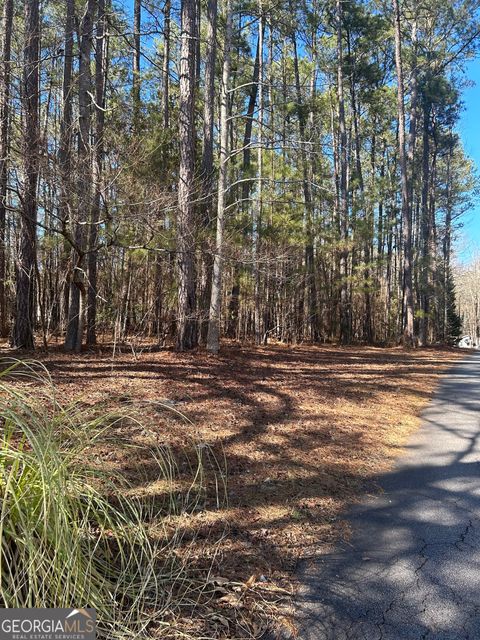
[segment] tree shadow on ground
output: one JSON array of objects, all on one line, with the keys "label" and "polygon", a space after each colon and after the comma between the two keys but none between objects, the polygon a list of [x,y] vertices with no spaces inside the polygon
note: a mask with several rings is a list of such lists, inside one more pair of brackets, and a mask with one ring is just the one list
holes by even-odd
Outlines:
[{"label": "tree shadow on ground", "polygon": [[298,601],[297,616],[300,640],[391,640],[431,638],[437,640],[469,640],[480,637],[480,606],[478,599],[480,560],[480,413],[480,384],[475,370],[480,359],[478,354],[469,361],[458,366],[444,383],[424,415],[424,427],[414,438],[399,466],[379,480],[384,493],[370,498],[350,510],[348,516],[353,532],[351,539],[320,559],[302,563],[299,574],[302,585]]},{"label": "tree shadow on ground", "polygon": [[[432,350],[410,352],[397,349],[318,347],[314,346],[253,348],[229,346],[216,358],[201,352],[180,354],[168,350],[155,353],[121,354],[113,358],[107,349],[75,356],[53,349],[43,360],[64,398],[80,396],[95,407],[139,415],[147,430],[136,422],[119,421],[108,436],[113,442],[98,457],[107,468],[110,463],[120,467],[133,487],[151,485],[148,500],[158,499],[159,509],[166,498],[164,488],[155,489],[160,467],[152,457],[152,445],[169,446],[177,461],[180,476],[188,476],[195,463],[192,441],[204,442],[212,456],[206,477],[207,489],[203,505],[204,520],[214,528],[227,528],[229,540],[239,544],[239,551],[224,560],[226,565],[232,564],[231,572],[274,571],[280,567],[292,567],[295,558],[323,542],[330,544],[343,530],[338,518],[345,505],[355,500],[385,463],[385,457],[401,446],[405,415],[411,418],[430,395],[433,376],[454,359],[452,353]],[[228,500],[222,500],[219,508],[216,494],[218,476],[224,472],[228,480]],[[132,446],[111,456],[117,429],[119,438],[128,441]],[[196,527],[202,515],[201,511],[186,528]]]}]

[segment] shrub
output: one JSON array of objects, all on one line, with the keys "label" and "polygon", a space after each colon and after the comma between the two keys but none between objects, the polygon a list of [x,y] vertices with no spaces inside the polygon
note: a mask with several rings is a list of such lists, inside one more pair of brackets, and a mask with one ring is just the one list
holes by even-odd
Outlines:
[{"label": "shrub", "polygon": [[[179,599],[187,597],[189,587],[182,562],[177,560],[170,542],[150,536],[145,523],[151,521],[152,515],[140,498],[118,493],[119,477],[108,478],[88,463],[91,448],[106,429],[110,429],[115,417],[90,418],[76,405],[65,408],[59,403],[46,373],[40,374],[36,365],[10,362],[0,374],[0,412],[3,428],[0,446],[0,489],[1,493],[0,536],[0,607],[94,607],[97,612],[98,634],[103,638],[147,637],[150,629],[155,628],[156,637],[168,632],[172,611],[180,606]],[[176,467],[167,450],[154,452],[161,474],[169,481],[168,472]],[[14,381],[19,376],[34,383],[34,393],[29,393]]]}]

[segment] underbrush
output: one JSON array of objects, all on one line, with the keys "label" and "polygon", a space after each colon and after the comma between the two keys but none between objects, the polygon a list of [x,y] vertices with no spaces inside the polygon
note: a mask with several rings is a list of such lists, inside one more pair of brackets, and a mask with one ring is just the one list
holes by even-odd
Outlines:
[{"label": "underbrush", "polygon": [[161,503],[130,490],[121,472],[103,471],[94,454],[96,443],[106,438],[119,421],[134,418],[115,415],[92,415],[92,410],[76,404],[63,407],[46,372],[37,363],[4,362],[0,376],[0,413],[3,432],[0,443],[0,607],[93,607],[97,613],[98,635],[103,638],[140,638],[209,637],[205,622],[195,625],[193,621],[215,615],[210,605],[215,598],[216,585],[209,566],[198,567],[193,552],[194,542],[183,543],[181,530],[174,523],[200,508],[205,492],[205,476],[211,474],[219,503],[222,499],[223,476],[221,466],[215,462],[205,446],[193,446],[196,460],[188,486],[178,490],[178,470],[175,458],[166,446],[152,449],[151,458],[158,470],[158,479],[164,488]]}]

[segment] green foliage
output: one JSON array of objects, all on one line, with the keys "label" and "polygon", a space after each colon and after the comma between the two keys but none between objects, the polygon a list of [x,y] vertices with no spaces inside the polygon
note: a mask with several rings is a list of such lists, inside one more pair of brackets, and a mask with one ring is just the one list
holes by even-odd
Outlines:
[{"label": "green foliage", "polygon": [[[367,1],[336,4],[242,0],[232,3],[233,25],[228,101],[228,157],[223,256],[222,317],[227,317],[236,272],[247,273],[240,297],[237,332],[251,332],[252,270],[259,274],[255,285],[262,308],[255,316],[266,318],[265,336],[287,322],[279,316],[289,313],[289,323],[306,325],[309,316],[319,327],[295,327],[297,338],[339,334],[339,287],[344,286],[353,336],[361,324],[374,326],[375,339],[401,338],[405,312],[402,300],[404,255],[398,106],[392,4]],[[117,335],[118,324],[151,334],[153,325],[176,330],[179,261],[177,226],[182,122],[191,127],[194,171],[187,233],[195,262],[189,289],[195,296],[193,318],[209,316],[210,260],[215,248],[220,142],[219,111],[226,40],[225,2],[218,2],[213,104],[206,104],[209,27],[206,2],[202,0],[199,33],[193,35],[188,59],[195,81],[193,113],[185,113],[181,99],[180,54],[181,32],[179,3],[141,3],[140,30],[139,114],[134,119],[132,54],[135,47],[131,9],[124,3],[107,3],[105,112],[96,106],[97,35],[102,22],[93,14],[88,150],[89,165],[78,155],[79,91],[79,32],[86,3],[75,0],[72,71],[69,178],[63,186],[61,166],[64,62],[66,4],[55,0],[40,4],[42,38],[39,60],[41,132],[39,150],[37,255],[39,265],[35,296],[41,304],[46,331],[65,328],[67,294],[76,252],[75,243],[83,234],[82,267],[88,280],[92,256],[97,259],[96,316],[104,331]],[[402,6],[400,27],[407,145],[409,159],[407,177],[414,242],[412,261],[415,301],[426,308],[416,310],[416,318],[425,318],[429,337],[443,335],[446,312],[443,280],[431,301],[426,293],[436,274],[426,279],[425,246],[432,254],[432,271],[444,269],[447,258],[443,248],[478,193],[478,181],[456,130],[461,110],[465,63],[478,51],[478,1],[464,0],[442,3],[427,0]],[[8,207],[4,243],[7,248],[7,317],[14,317],[15,301],[11,280],[18,271],[16,247],[20,247],[22,200],[25,188],[23,75],[24,19],[22,3],[15,3],[12,60],[12,108],[8,118]],[[91,202],[100,202],[98,229],[92,234],[91,208],[77,188],[84,170],[91,180]],[[260,12],[263,16],[262,84],[256,80]],[[213,150],[205,142],[204,123],[210,114],[213,120]],[[305,287],[307,253],[313,278],[314,286]],[[151,256],[165,255],[160,271]],[[102,142],[97,126],[105,118]],[[341,176],[346,181],[346,194],[341,194]],[[292,301],[289,311],[281,299]],[[368,296],[375,293],[375,309]],[[365,309],[373,317],[364,322]],[[204,159],[211,175],[205,176]]]},{"label": "green foliage", "polygon": [[447,341],[451,344],[455,344],[462,332],[462,320],[457,310],[456,301],[455,286],[451,272],[447,273],[446,300],[446,333]]},{"label": "green foliage", "polygon": [[[166,501],[164,513],[126,491],[127,486],[116,472],[109,471],[108,476],[89,464],[95,443],[122,418],[109,415],[91,417],[75,405],[64,408],[58,402],[54,388],[37,366],[18,362],[9,362],[0,375],[0,412],[2,416],[3,435],[0,444],[0,488],[2,495],[0,518],[0,604],[4,607],[57,607],[88,606],[96,608],[100,638],[150,637],[149,629],[156,628],[156,637],[162,637],[161,623],[168,612],[181,605],[183,592],[190,587],[183,568],[161,536],[152,537],[145,524],[155,518],[157,528],[162,526],[162,520],[179,508],[176,500]],[[158,463],[158,476],[168,487],[172,486],[175,462],[167,451],[152,451],[152,461]],[[20,379],[35,384],[35,394],[22,392],[16,383]],[[200,465],[195,475],[195,484],[203,474]],[[192,484],[191,500],[197,490]]]}]

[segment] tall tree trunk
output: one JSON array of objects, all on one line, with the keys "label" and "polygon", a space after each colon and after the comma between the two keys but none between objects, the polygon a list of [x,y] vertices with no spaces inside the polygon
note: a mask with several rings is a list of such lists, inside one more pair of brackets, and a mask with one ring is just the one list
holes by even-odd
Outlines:
[{"label": "tall tree trunk", "polygon": [[258,92],[258,85],[260,57],[260,42],[263,42],[265,24],[262,22],[260,30],[258,34],[252,79],[249,95],[247,109],[245,116],[245,128],[243,142],[242,179],[242,207],[248,210],[248,202],[252,185],[252,181],[248,179],[250,177],[251,157],[251,143],[254,115]]},{"label": "tall tree trunk", "polygon": [[24,146],[23,150],[25,179],[23,193],[20,227],[20,237],[17,261],[16,276],[15,322],[13,328],[12,343],[14,347],[27,348],[34,348],[35,300],[36,254],[37,193],[39,154],[39,79],[40,35],[39,0],[25,0],[25,40],[23,62],[23,101],[25,121]]},{"label": "tall tree trunk", "polygon": [[[338,238],[341,239],[340,202],[339,152],[338,135],[338,129],[335,125],[335,110],[333,100],[331,100],[330,109],[330,129],[332,164],[332,189],[335,195],[331,215],[331,225],[337,234]],[[328,321],[329,329],[329,336],[331,340],[335,339],[338,332],[337,313],[339,309],[340,297],[340,288],[338,284],[340,281],[340,251],[337,250],[332,257],[330,280],[333,290],[332,303],[329,310],[329,317]]]},{"label": "tall tree trunk", "polygon": [[404,292],[403,301],[404,315],[403,324],[404,340],[407,345],[414,346],[414,312],[412,270],[412,214],[409,199],[409,186],[405,139],[405,127],[404,82],[402,56],[401,23],[399,0],[393,0],[395,35],[395,56],[397,79],[398,141],[401,184],[402,214],[403,265],[403,288]]},{"label": "tall tree trunk", "polygon": [[163,124],[165,131],[169,126],[169,92],[170,80],[169,76],[170,66],[170,32],[171,10],[171,0],[166,0],[164,7],[164,52],[162,72],[163,84],[162,104]]},{"label": "tall tree trunk", "polygon": [[90,71],[94,13],[97,0],[87,0],[83,17],[81,22],[80,39],[78,85],[79,125],[78,148],[78,165],[79,169],[77,180],[78,208],[75,221],[73,269],[70,291],[68,324],[65,341],[65,350],[81,352],[85,317],[86,289],[84,269],[86,250],[86,225],[91,220],[92,190],[92,178],[90,153],[91,107],[91,69]]},{"label": "tall tree trunk", "polygon": [[132,95],[133,101],[133,129],[135,133],[138,131],[140,120],[141,96],[140,71],[141,53],[141,0],[134,0],[133,36],[133,40],[134,44],[133,49],[133,63],[132,67],[133,73]]},{"label": "tall tree trunk", "polygon": [[[373,206],[367,203],[365,196],[365,186],[362,167],[360,129],[356,85],[356,76],[355,69],[357,63],[354,56],[352,57],[350,30],[347,30],[347,36],[348,56],[351,61],[350,86],[351,103],[353,120],[355,160],[355,175],[358,186],[359,203],[357,207],[363,214],[363,218],[365,223],[363,231],[364,275],[364,313],[362,331],[364,340],[368,343],[373,342],[372,305],[371,286],[370,279],[371,275],[370,264],[372,252],[373,232]],[[372,182],[374,187],[375,175],[376,118],[374,117],[372,122],[373,128],[371,147],[371,160]]]},{"label": "tall tree trunk", "polygon": [[449,342],[449,317],[454,301],[450,285],[452,276],[450,263],[451,259],[452,219],[452,195],[451,174],[454,149],[454,133],[450,131],[450,140],[448,153],[446,161],[447,163],[447,174],[446,182],[447,188],[446,192],[445,215],[445,232],[443,240],[443,279],[442,330],[442,338],[444,343]]},{"label": "tall tree trunk", "polygon": [[[171,13],[171,0],[166,0],[164,5],[163,16],[163,40],[164,44],[162,74],[162,110],[163,126],[166,133],[170,125],[170,99],[169,95],[170,83],[170,35]],[[164,308],[162,299],[163,291],[163,258],[160,252],[155,257],[155,283],[154,292],[155,300],[154,304],[155,314],[155,323],[157,339],[159,345],[163,345],[166,335],[163,318],[164,314]],[[165,146],[164,153],[164,159],[167,165],[169,152],[167,146]],[[166,229],[169,221],[168,212],[164,213],[164,224]],[[169,273],[168,267],[164,272]]]},{"label": "tall tree trunk", "polygon": [[[72,88],[73,52],[75,5],[74,0],[66,0],[65,36],[64,43],[64,57],[62,91],[62,111],[60,125],[60,136],[58,157],[60,178],[59,215],[62,226],[66,230],[71,220],[71,198],[72,182],[71,178],[72,160],[72,103],[73,93]],[[62,275],[62,287],[60,317],[63,327],[68,314],[69,304],[70,282],[67,277],[69,258],[71,247],[69,243],[65,241],[62,247],[61,261]]]},{"label": "tall tree trunk", "polygon": [[5,284],[6,276],[6,215],[8,199],[8,168],[9,146],[10,94],[11,66],[11,48],[13,13],[13,0],[5,0],[3,10],[3,34],[0,66],[0,337],[7,337],[8,331],[7,305]]},{"label": "tall tree trunk", "polygon": [[305,205],[305,216],[304,220],[305,240],[305,284],[304,289],[307,295],[306,307],[308,311],[308,316],[309,338],[314,341],[318,340],[319,335],[318,324],[317,295],[315,278],[313,221],[314,213],[313,200],[311,188],[310,171],[306,150],[306,119],[302,97],[296,37],[293,31],[292,39],[294,58],[294,68],[296,97],[299,115],[298,115],[300,138],[300,152],[303,176],[303,189]]},{"label": "tall tree trunk", "polygon": [[[365,198],[363,176],[360,181],[361,195],[364,208],[365,227],[364,250],[364,259],[365,263],[364,278],[364,297],[365,309],[363,325],[363,333],[365,341],[370,345],[374,340],[374,326],[372,314],[372,295],[371,290],[372,286],[371,279],[372,275],[371,262],[374,251],[374,209],[373,198],[368,204]],[[372,193],[374,193],[375,187],[376,159],[376,146],[377,142],[376,131],[376,120],[374,117],[370,156],[371,166],[371,181]],[[360,168],[360,176],[361,174],[361,164],[359,151],[357,152],[358,158],[357,163]],[[379,222],[379,234],[381,234],[381,222]],[[381,206],[378,212],[381,220]]]},{"label": "tall tree trunk", "polygon": [[257,201],[253,209],[252,230],[253,265],[254,295],[254,326],[255,340],[256,344],[262,343],[262,328],[260,302],[260,284],[259,253],[262,219],[263,197],[263,114],[264,107],[263,94],[263,43],[265,18],[263,10],[262,0],[259,0],[259,11],[260,15],[259,34],[259,62],[258,85],[258,123],[257,146]]},{"label": "tall tree trunk", "polygon": [[432,133],[432,148],[430,168],[429,193],[429,204],[427,212],[428,216],[428,247],[427,271],[426,292],[427,296],[426,319],[427,341],[436,341],[438,334],[438,328],[439,322],[435,322],[436,317],[438,318],[439,305],[436,298],[438,278],[437,269],[437,239],[436,216],[436,200],[437,192],[435,188],[437,176],[438,141],[437,137],[435,113],[433,111],[433,116],[431,125]]},{"label": "tall tree trunk", "polygon": [[428,285],[429,275],[430,223],[429,200],[430,172],[430,135],[429,131],[430,109],[429,105],[424,104],[423,141],[422,176],[421,226],[420,242],[421,258],[419,283],[420,303],[420,308],[421,312],[419,332],[419,343],[424,346],[427,342],[427,332],[428,322],[427,318],[429,311],[429,296]]},{"label": "tall tree trunk", "polygon": [[195,7],[195,37],[194,41],[195,69],[195,87],[197,92],[199,92],[201,77],[201,48],[200,43],[202,4],[202,0],[196,0]]},{"label": "tall tree trunk", "polygon": [[207,348],[210,352],[217,353],[220,345],[220,328],[223,257],[223,241],[225,218],[225,196],[227,184],[228,170],[228,117],[229,95],[230,58],[232,23],[230,0],[226,0],[225,9],[225,18],[226,28],[224,46],[224,54],[222,80],[220,114],[220,160],[218,186],[218,198],[216,232],[216,244],[213,268],[209,320],[207,342]]},{"label": "tall tree trunk", "polygon": [[[259,62],[259,47],[261,38],[259,33],[257,39],[256,51],[255,55],[253,71],[245,117],[245,126],[243,140],[243,153],[241,173],[242,180],[240,205],[242,210],[246,213],[249,208],[250,195],[253,182],[250,178],[251,168],[251,144],[254,116],[255,108],[257,100],[258,88]],[[227,336],[231,337],[235,337],[238,333],[239,303],[240,305],[240,278],[241,270],[236,264],[233,274],[233,283],[230,296],[228,316]],[[264,30],[265,24],[263,22],[260,28]]]},{"label": "tall tree trunk", "polygon": [[347,158],[347,137],[345,117],[345,110],[343,80],[343,15],[342,0],[336,0],[337,72],[338,113],[339,129],[339,210],[341,245],[340,258],[340,339],[343,344],[348,344],[351,340],[351,321],[350,304],[348,290],[348,242],[349,230],[348,207],[347,178],[348,163]]},{"label": "tall tree trunk", "polygon": [[202,162],[201,160],[202,198],[200,209],[201,213],[202,237],[202,259],[204,276],[202,290],[200,296],[200,313],[201,319],[199,337],[204,344],[209,326],[209,309],[211,302],[213,259],[209,242],[209,234],[212,224],[213,206],[214,164],[213,158],[214,138],[215,72],[217,28],[217,0],[207,0],[207,31],[206,38],[207,46],[205,66],[203,141]]},{"label": "tall tree trunk", "polygon": [[108,43],[105,31],[105,0],[98,0],[98,10],[96,34],[95,65],[95,92],[96,114],[93,162],[93,175],[94,191],[89,232],[87,311],[87,345],[96,345],[97,290],[97,263],[98,253],[97,249],[98,227],[100,219],[102,184],[104,144],[105,106],[106,78],[108,63]]},{"label": "tall tree trunk", "polygon": [[196,15],[196,0],[182,0],[181,13],[180,83],[179,92],[179,139],[180,155],[178,193],[178,209],[176,239],[178,291],[177,326],[177,348],[181,351],[195,347],[197,343],[197,325],[195,315],[196,302],[194,256],[195,248],[194,205],[193,201],[194,189],[195,127],[194,107],[195,85]]},{"label": "tall tree trunk", "polygon": [[208,222],[211,216],[212,199],[211,192],[213,181],[214,108],[215,102],[215,77],[217,26],[217,0],[208,0],[207,7],[207,30],[206,37],[207,47],[204,73],[205,77],[204,106],[203,139],[203,148],[201,169],[202,173],[203,187],[203,198],[202,207],[204,214],[205,222]]}]

